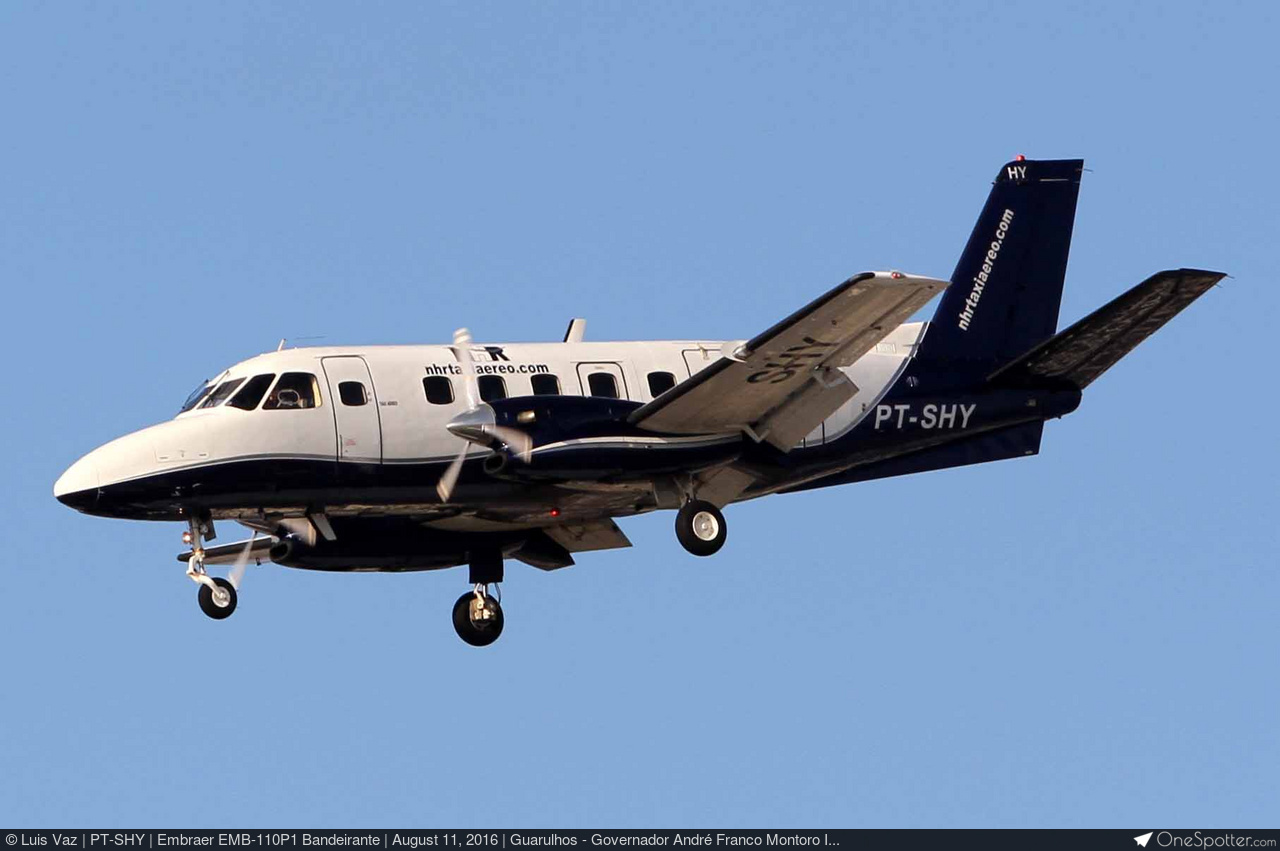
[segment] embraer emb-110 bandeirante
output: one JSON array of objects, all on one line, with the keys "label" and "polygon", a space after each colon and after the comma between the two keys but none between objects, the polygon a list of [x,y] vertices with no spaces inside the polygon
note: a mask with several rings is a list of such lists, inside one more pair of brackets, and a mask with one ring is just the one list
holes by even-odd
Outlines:
[{"label": "embraer emb-110 bandeirante", "polygon": [[[1188,268],[1157,273],[1067,329],[1055,333],[1082,169],[1081,160],[1030,161],[1020,158],[1003,166],[949,282],[892,271],[859,273],[751,339],[730,341],[586,342],[578,319],[559,343],[478,345],[461,329],[451,345],[283,349],[246,360],[197,388],[175,419],[114,440],[75,462],[53,487],[58,500],[90,515],[185,522],[187,575],[198,583],[200,608],[215,620],[231,615],[247,562],[336,571],[414,571],[468,565],[470,587],[453,608],[455,630],[470,645],[490,644],[505,623],[496,590],[508,558],[548,571],[572,565],[576,553],[629,546],[614,519],[661,509],[676,509],[675,536],[688,552],[705,557],[721,549],[728,529],[721,509],[735,502],[773,494],[1037,454],[1045,421],[1075,411],[1085,387],[1224,276]],[[235,520],[255,531],[247,541],[214,546],[215,520]],[[905,322],[939,292],[943,295],[930,322]],[[232,564],[228,579],[206,573],[215,564]]]}]

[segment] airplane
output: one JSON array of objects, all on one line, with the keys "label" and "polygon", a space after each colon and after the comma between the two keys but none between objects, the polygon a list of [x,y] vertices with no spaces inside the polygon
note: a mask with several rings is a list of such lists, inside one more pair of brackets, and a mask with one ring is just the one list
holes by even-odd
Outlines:
[{"label": "airplane", "polygon": [[[468,645],[489,646],[504,630],[499,584],[508,558],[548,571],[571,566],[579,553],[631,546],[615,519],[658,510],[674,510],[676,540],[693,556],[712,556],[727,540],[724,508],[747,499],[1038,454],[1044,423],[1075,411],[1086,387],[1226,275],[1186,267],[1157,273],[1062,331],[1056,329],[1084,161],[1018,159],[1003,165],[949,281],[890,271],[858,273],[749,340],[587,342],[584,320],[573,319],[561,343],[478,344],[461,328],[450,345],[286,347],[237,363],[195,389],[174,419],[113,440],[76,461],[53,485],[57,500],[88,515],[184,523],[186,575],[198,584],[198,605],[213,620],[231,616],[248,561],[323,571],[417,571],[468,565],[469,588],[452,607],[454,629]],[[246,541],[215,545],[215,521],[236,521],[253,532]],[[907,320],[940,293],[931,322]],[[226,578],[207,572],[214,565],[232,565]]]}]

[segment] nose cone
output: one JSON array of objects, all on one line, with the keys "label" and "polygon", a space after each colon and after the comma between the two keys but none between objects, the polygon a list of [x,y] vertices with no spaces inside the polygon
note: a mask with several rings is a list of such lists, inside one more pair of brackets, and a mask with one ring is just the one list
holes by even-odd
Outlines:
[{"label": "nose cone", "polygon": [[81,511],[88,511],[92,509],[97,499],[99,484],[98,469],[90,453],[76,462],[54,483],[54,497],[64,504]]}]

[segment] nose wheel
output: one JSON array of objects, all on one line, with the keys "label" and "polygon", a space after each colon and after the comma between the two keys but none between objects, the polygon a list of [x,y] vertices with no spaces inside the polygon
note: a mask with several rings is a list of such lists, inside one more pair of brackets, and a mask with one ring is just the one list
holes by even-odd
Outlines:
[{"label": "nose wheel", "polygon": [[711,503],[695,499],[688,502],[680,509],[676,517],[675,528],[677,539],[688,552],[698,556],[708,556],[718,552],[725,542],[727,534],[727,525],[721,512]]},{"label": "nose wheel", "polygon": [[462,640],[471,646],[486,646],[494,642],[501,634],[504,623],[503,613],[499,601],[493,596],[489,595],[487,585],[478,584],[474,591],[469,592],[460,597],[453,607],[452,618],[455,629]]},{"label": "nose wheel", "polygon": [[187,570],[187,576],[199,585],[198,602],[201,609],[210,619],[221,620],[227,618],[234,612],[237,604],[237,592],[235,586],[227,579],[209,576],[205,568],[205,552],[203,546],[204,540],[213,538],[212,521],[193,516],[189,520],[189,529],[184,535],[184,542],[192,546],[192,551]]},{"label": "nose wheel", "polygon": [[237,591],[228,580],[220,577],[211,577],[212,586],[201,583],[198,594],[198,600],[201,610],[209,617],[216,620],[225,619],[233,613],[237,604]]}]

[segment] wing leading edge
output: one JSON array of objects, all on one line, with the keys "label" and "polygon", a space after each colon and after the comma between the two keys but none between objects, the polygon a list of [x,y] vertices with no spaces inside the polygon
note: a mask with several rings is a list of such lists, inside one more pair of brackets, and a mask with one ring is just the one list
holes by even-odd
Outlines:
[{"label": "wing leading edge", "polygon": [[851,365],[945,287],[948,282],[893,272],[870,272],[856,275],[634,412],[629,421],[643,429],[674,434],[703,434],[742,431],[758,441],[767,441],[785,452],[858,391],[838,367]]}]

